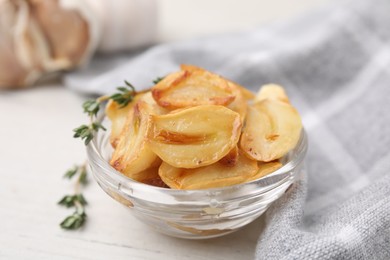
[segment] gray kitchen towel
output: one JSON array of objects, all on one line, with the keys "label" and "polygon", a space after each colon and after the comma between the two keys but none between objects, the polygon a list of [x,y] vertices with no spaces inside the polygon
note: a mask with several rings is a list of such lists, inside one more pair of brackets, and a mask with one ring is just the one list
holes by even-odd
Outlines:
[{"label": "gray kitchen towel", "polygon": [[255,91],[263,84],[273,82],[285,86],[292,102],[302,114],[310,145],[306,163],[306,171],[301,180],[294,184],[283,197],[273,204],[266,214],[266,228],[260,235],[255,259],[390,259],[390,0],[356,0],[339,3],[335,6],[329,6],[300,18],[252,31],[157,46],[139,54],[121,54],[116,57],[97,57],[90,67],[65,77],[66,85],[78,91],[90,93],[109,93],[126,78],[140,89],[150,87],[152,79],[178,69],[180,63],[194,64],[219,73]]}]

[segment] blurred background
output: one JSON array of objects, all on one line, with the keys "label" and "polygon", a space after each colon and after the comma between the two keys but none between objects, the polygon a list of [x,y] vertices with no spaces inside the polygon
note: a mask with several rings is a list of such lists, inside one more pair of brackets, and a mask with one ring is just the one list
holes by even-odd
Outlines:
[{"label": "blurred background", "polygon": [[263,0],[243,0],[239,1],[235,0],[200,0],[196,1],[190,0],[159,0],[158,37],[159,41],[171,41],[185,39],[189,39],[194,37],[232,32],[249,29],[288,18],[297,15],[310,9],[315,8],[335,0],[296,0],[292,1],[278,0],[271,1]]},{"label": "blurred background", "polygon": [[306,0],[284,1],[248,0],[240,1],[226,0],[200,1],[184,0],[115,0],[109,2],[101,0],[83,0],[79,1],[67,0],[0,0],[0,88],[17,88],[30,86],[52,75],[60,76],[62,72],[88,66],[90,60],[97,52],[111,54],[135,49],[160,43],[174,42],[207,36],[250,30],[264,25],[296,16],[310,9],[326,4],[333,0]]}]

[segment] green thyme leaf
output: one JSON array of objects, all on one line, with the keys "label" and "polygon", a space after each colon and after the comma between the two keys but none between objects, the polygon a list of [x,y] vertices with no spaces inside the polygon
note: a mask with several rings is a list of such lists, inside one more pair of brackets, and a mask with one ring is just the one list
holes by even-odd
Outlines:
[{"label": "green thyme leaf", "polygon": [[117,90],[119,90],[119,91],[124,93],[124,92],[128,91],[128,88],[124,87],[118,87]]},{"label": "green thyme leaf", "polygon": [[79,167],[75,166],[72,168],[67,170],[65,174],[64,173],[64,178],[66,178],[70,179],[77,174],[78,170],[78,168]]},{"label": "green thyme leaf", "polygon": [[84,102],[82,106],[84,108],[84,112],[88,114],[90,116],[96,116],[97,114],[100,109],[100,102],[99,102],[96,100],[88,100]]},{"label": "green thyme leaf", "polygon": [[154,84],[158,84],[160,81],[164,79],[164,77],[158,77],[154,80],[153,81]]},{"label": "green thyme leaf", "polygon": [[116,93],[115,93],[109,97],[111,99],[120,105],[120,108],[126,107],[133,99],[136,93],[135,90],[134,86],[127,81],[125,81],[126,86],[121,86],[116,89],[120,92]]},{"label": "green thyme leaf", "polygon": [[106,128],[99,122],[95,122],[93,123],[92,124],[92,129],[96,131],[99,131],[97,130],[101,129],[105,131],[106,131]]},{"label": "green thyme leaf", "polygon": [[66,195],[57,203],[60,205],[64,206],[68,208],[73,207],[75,204],[75,202],[77,198],[75,198],[75,195]]},{"label": "green thyme leaf", "polygon": [[75,195],[75,201],[78,201],[82,206],[83,204],[83,206],[88,204],[86,200],[82,194],[77,194],[79,195]]},{"label": "green thyme leaf", "polygon": [[72,207],[76,205],[76,202],[78,202],[82,205],[87,205],[87,201],[85,199],[82,194],[77,194],[75,195],[67,195],[62,198],[58,203],[60,205],[62,205],[69,208],[70,207]]},{"label": "green thyme leaf", "polygon": [[85,134],[85,131],[86,133],[89,129],[90,128],[86,125],[82,125],[77,128],[73,129],[74,134],[75,132],[74,136],[75,138],[80,137]]},{"label": "green thyme leaf", "polygon": [[69,179],[77,175],[78,175],[75,184],[75,194],[71,195],[66,195],[57,203],[60,205],[69,208],[73,207],[76,210],[73,214],[65,218],[60,224],[62,228],[67,229],[77,229],[83,225],[86,220],[85,207],[88,203],[83,194],[79,192],[80,185],[87,185],[87,175],[86,164],[82,164],[84,165],[76,166],[67,171],[64,177],[69,178]]},{"label": "green thyme leaf", "polygon": [[[73,130],[74,134],[73,137],[76,138],[80,138],[85,141],[85,145],[88,145],[91,140],[93,139],[94,135],[93,131],[95,130],[93,125],[90,127],[86,125],[83,125]],[[96,129],[101,128],[105,130],[105,128],[103,127],[99,127],[95,126]],[[100,123],[99,124],[100,126]]]},{"label": "green thyme leaf", "polygon": [[75,211],[73,214],[65,218],[60,224],[60,225],[63,229],[74,230],[78,229],[84,225],[87,216],[84,211],[81,212]]}]

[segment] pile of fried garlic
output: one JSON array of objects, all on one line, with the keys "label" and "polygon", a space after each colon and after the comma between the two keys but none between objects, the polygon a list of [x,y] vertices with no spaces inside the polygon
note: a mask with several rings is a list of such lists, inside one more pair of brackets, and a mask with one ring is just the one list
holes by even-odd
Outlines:
[{"label": "pile of fried garlic", "polygon": [[190,65],[181,65],[181,70],[168,75],[148,91],[137,94],[132,102],[122,109],[113,101],[108,102],[106,114],[112,123],[110,141],[114,149],[110,163],[116,170],[137,181],[156,186],[177,189],[204,189],[228,186],[258,179],[275,171],[282,166],[280,159],[296,146],[301,134],[302,124],[299,114],[291,104],[283,88],[272,84],[263,86],[256,95],[235,83],[201,68]]}]

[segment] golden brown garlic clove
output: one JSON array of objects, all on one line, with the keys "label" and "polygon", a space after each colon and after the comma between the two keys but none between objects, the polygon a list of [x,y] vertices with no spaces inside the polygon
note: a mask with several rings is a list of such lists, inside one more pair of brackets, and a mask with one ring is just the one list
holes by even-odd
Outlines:
[{"label": "golden brown garlic clove", "polygon": [[111,159],[110,164],[116,169],[132,179],[139,180],[139,173],[151,167],[157,159],[156,154],[152,151],[147,143],[147,134],[151,126],[150,121],[150,106],[146,103],[142,101],[138,101],[134,107],[134,112],[129,114],[126,123],[120,136],[119,141]]},{"label": "golden brown garlic clove", "polygon": [[282,157],[293,148],[295,147],[299,139],[302,127],[301,119],[297,111],[290,104],[275,100],[265,99],[249,107],[244,130],[243,131],[240,142],[240,148],[251,158],[260,161],[268,162]]},{"label": "golden brown garlic clove", "polygon": [[176,167],[187,168],[195,168],[211,164],[219,160],[229,153],[237,144],[241,130],[241,122],[239,114],[223,106],[206,105],[204,106],[198,106],[180,110],[181,111],[159,116],[151,116],[152,125],[149,130],[148,137],[148,141],[152,150],[164,161]]},{"label": "golden brown garlic clove", "polygon": [[177,168],[172,166],[165,162],[162,163],[159,170],[159,174],[163,181],[170,187],[176,189],[204,189],[222,187],[228,186],[245,182],[249,178],[255,175],[258,170],[257,162],[248,158],[239,152],[238,160],[234,166],[227,165],[220,161],[205,167],[191,169]]}]

